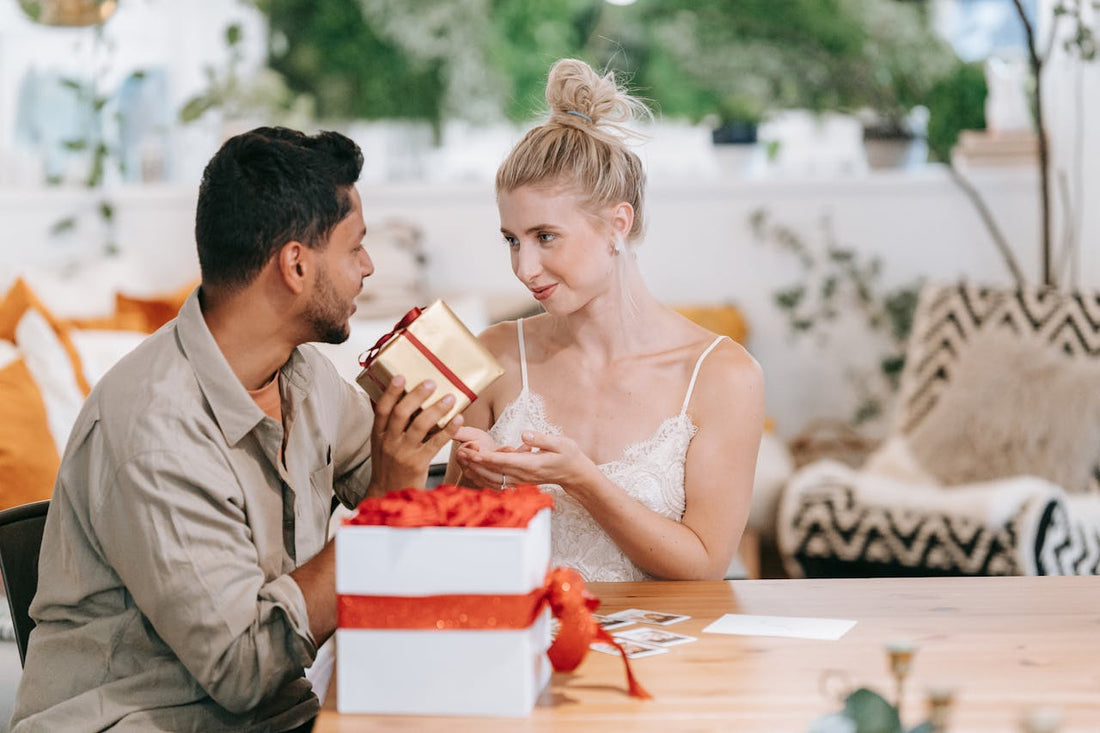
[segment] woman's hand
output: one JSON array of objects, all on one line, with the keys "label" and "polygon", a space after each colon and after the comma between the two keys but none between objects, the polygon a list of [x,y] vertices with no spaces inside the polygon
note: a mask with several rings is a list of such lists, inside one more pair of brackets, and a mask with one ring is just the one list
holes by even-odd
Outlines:
[{"label": "woman's hand", "polygon": [[579,449],[574,441],[564,436],[525,432],[522,436],[523,443],[517,448],[505,447],[490,451],[460,449],[459,462],[464,465],[463,460],[469,463],[471,471],[477,472],[479,476],[495,478],[498,488],[503,475],[506,485],[529,484],[558,484],[568,491],[587,482],[598,470],[593,462]]},{"label": "woman's hand", "polygon": [[454,460],[462,471],[461,483],[465,486],[473,488],[501,488],[503,482],[501,474],[474,463],[471,459],[475,454],[491,453],[498,450],[508,451],[513,449],[506,447],[499,448],[488,432],[477,428],[464,426],[455,435],[454,440],[457,444],[453,448]]}]

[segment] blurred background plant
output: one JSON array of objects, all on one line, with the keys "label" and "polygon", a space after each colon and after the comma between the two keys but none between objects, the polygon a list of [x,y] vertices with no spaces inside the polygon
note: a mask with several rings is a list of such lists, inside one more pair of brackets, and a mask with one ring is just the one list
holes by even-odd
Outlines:
[{"label": "blurred background plant", "polygon": [[[138,69],[127,74],[117,88],[107,88],[106,80],[110,72],[114,48],[112,42],[103,35],[102,18],[109,16],[96,11],[102,3],[88,2],[90,28],[79,30],[83,35],[79,42],[88,46],[91,62],[90,72],[86,76],[62,75],[55,80],[62,93],[68,95],[71,117],[63,123],[66,133],[60,141],[62,152],[55,169],[47,171],[46,182],[50,187],[76,183],[97,193],[93,217],[97,219],[101,230],[102,250],[107,255],[116,254],[115,209],[109,186],[127,176],[129,163],[125,154],[123,140],[128,122],[118,103],[121,90],[145,80],[145,70]],[[78,228],[86,214],[74,213],[63,217],[52,224],[50,234],[55,237],[66,236]],[[23,3],[24,9],[35,22],[61,21],[51,6],[35,3]]]},{"label": "blurred background plant", "polygon": [[[949,46],[930,29],[926,3],[897,0],[746,0],[705,4],[679,0],[618,5],[601,0],[549,0],[537,4],[513,0],[459,0],[443,3],[378,0],[253,0],[270,20],[270,63],[296,92],[314,94],[321,118],[363,118],[402,117],[439,122],[444,115],[479,120],[495,115],[523,121],[541,104],[547,66],[558,57],[575,56],[625,75],[641,94],[655,102],[661,114],[671,118],[760,121],[769,111],[801,107],[815,111],[870,109],[886,123],[901,127],[913,106],[922,103],[937,80],[951,73],[959,61]],[[392,88],[406,89],[407,94],[393,95]]]},{"label": "blurred background plant", "polygon": [[209,63],[203,68],[207,87],[186,101],[178,113],[182,123],[193,123],[212,110],[220,110],[224,123],[233,124],[237,121],[261,119],[266,124],[282,124],[292,127],[306,127],[316,116],[314,96],[309,93],[292,91],[280,70],[264,67],[246,75],[242,73],[243,55],[242,51],[243,31],[240,24],[234,22],[224,29],[224,39],[229,58],[223,68]]},{"label": "blurred background plant", "polygon": [[[427,120],[437,125],[442,121],[444,105],[444,78],[446,49],[421,56],[413,44],[387,30],[397,27],[419,32],[427,21],[422,15],[418,20],[407,18],[413,10],[395,2],[390,9],[397,16],[388,25],[370,21],[368,3],[355,0],[255,0],[255,6],[265,14],[269,22],[268,59],[270,69],[280,73],[291,93],[313,97],[317,117],[327,120],[365,119],[373,120],[389,118]],[[418,2],[408,4],[426,13],[427,3]],[[459,6],[463,3],[448,3],[437,6]]]},{"label": "blurred background plant", "polygon": [[[859,364],[848,366],[848,378],[858,397],[848,420],[857,426],[884,418],[898,388],[921,281],[890,287],[883,284],[883,262],[837,242],[829,216],[822,216],[820,225],[821,241],[808,244],[796,230],[778,221],[765,209],[757,209],[750,215],[750,228],[757,241],[794,258],[801,273],[797,281],[773,292],[773,303],[784,316],[790,334],[796,339],[813,337],[819,349],[830,348],[840,328],[854,326],[874,336],[880,352],[869,369],[862,357]],[[843,360],[841,352],[831,356]],[[842,345],[833,352],[844,351]]]}]

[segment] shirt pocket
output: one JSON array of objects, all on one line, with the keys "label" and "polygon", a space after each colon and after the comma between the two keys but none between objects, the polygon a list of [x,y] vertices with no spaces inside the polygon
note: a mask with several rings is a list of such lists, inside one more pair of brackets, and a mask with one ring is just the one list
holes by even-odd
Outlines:
[{"label": "shirt pocket", "polygon": [[332,461],[332,452],[330,445],[325,451],[323,464],[310,472],[310,482],[315,500],[321,501],[326,504],[330,503],[334,494],[334,465]]}]

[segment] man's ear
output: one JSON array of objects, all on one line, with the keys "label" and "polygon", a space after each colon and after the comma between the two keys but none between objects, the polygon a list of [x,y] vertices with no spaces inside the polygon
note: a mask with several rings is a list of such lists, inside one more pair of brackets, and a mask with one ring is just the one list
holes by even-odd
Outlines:
[{"label": "man's ear", "polygon": [[298,241],[292,240],[283,245],[277,256],[278,270],[283,281],[294,294],[300,294],[306,286],[312,263],[309,248]]}]

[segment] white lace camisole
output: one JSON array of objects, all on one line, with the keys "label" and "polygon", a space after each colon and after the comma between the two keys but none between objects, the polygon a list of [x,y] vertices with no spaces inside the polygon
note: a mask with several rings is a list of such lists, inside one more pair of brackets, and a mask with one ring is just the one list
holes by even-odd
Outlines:
[{"label": "white lace camisole", "polygon": [[[676,521],[682,521],[686,501],[684,481],[686,453],[697,428],[686,412],[702,362],[724,336],[719,336],[705,349],[696,362],[680,412],[665,419],[652,437],[627,447],[620,458],[597,466],[607,478],[652,511]],[[552,515],[552,564],[569,566],[577,569],[586,581],[628,581],[653,579],[650,575],[638,567],[626,556],[580,503],[555,484],[544,484],[540,488],[553,496],[555,503]],[[522,388],[516,399],[506,406],[489,432],[498,445],[518,446],[524,430],[557,435],[562,431],[547,419],[543,397],[530,390],[528,382],[523,324],[521,319],[517,324],[521,370]]]}]

